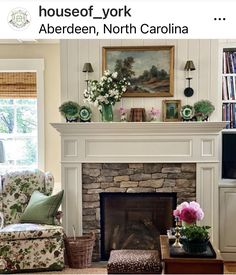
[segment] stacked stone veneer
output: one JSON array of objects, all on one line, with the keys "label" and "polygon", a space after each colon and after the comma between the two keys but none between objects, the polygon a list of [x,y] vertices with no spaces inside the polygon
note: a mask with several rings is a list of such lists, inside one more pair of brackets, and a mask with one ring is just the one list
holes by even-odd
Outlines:
[{"label": "stacked stone veneer", "polygon": [[89,163],[87,163],[82,165],[83,209],[83,229],[85,233],[93,231],[97,233],[97,239],[94,251],[93,260],[100,260],[100,208],[99,193],[104,192],[177,192],[177,204],[187,199],[187,201],[196,199],[196,165],[191,163],[179,164],[149,164],[151,163],[145,164],[115,164],[111,163],[107,164]]}]

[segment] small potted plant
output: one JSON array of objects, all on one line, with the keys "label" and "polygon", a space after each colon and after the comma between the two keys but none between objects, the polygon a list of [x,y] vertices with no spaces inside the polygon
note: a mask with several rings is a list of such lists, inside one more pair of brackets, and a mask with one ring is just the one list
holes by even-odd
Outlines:
[{"label": "small potted plant", "polygon": [[198,121],[203,121],[208,119],[208,118],[212,113],[215,109],[215,108],[212,103],[208,100],[200,100],[194,104],[194,107],[195,115]]},{"label": "small potted plant", "polygon": [[209,234],[208,232],[209,226],[200,226],[196,225],[196,222],[202,220],[204,217],[204,213],[199,204],[196,201],[188,202],[185,201],[178,205],[176,209],[173,212],[174,217],[183,224],[180,232],[181,234],[181,242],[185,251],[189,253],[201,253],[206,251],[209,238]]},{"label": "small potted plant", "polygon": [[77,122],[79,119],[79,111],[80,107],[78,103],[70,101],[66,102],[64,102],[59,108],[60,113],[66,118],[66,122]]},{"label": "small potted plant", "polygon": [[191,253],[202,253],[206,251],[210,236],[208,230],[211,228],[208,226],[199,226],[194,224],[187,227],[183,227],[181,230],[181,243],[183,244],[183,248],[186,252]]}]

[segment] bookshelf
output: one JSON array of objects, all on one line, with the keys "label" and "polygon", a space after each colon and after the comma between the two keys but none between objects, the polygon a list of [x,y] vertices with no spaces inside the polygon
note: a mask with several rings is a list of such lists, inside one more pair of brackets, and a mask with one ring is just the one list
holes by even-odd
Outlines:
[{"label": "bookshelf", "polygon": [[[220,247],[221,254],[224,260],[232,261],[236,261],[236,237],[232,224],[236,222],[236,218],[233,220],[230,209],[236,209],[236,180],[235,176],[230,174],[226,176],[223,175],[223,149],[223,141],[226,135],[235,135],[236,139],[236,40],[220,42],[219,49],[219,92],[220,90],[219,98],[219,103],[222,107],[222,121],[230,121],[226,128],[222,132],[220,144],[222,145],[221,154],[219,188],[219,208],[220,240]],[[233,149],[229,156],[229,161],[232,160],[231,156],[234,156]],[[227,158],[225,165],[228,167]],[[231,236],[233,238],[228,238],[227,236]]]},{"label": "bookshelf", "polygon": [[222,84],[221,88],[222,92],[222,120],[225,121],[229,121],[229,123],[226,128],[229,129],[235,129],[236,127],[236,47],[228,48],[228,47],[222,49],[222,66],[221,70],[222,74],[221,78]]}]

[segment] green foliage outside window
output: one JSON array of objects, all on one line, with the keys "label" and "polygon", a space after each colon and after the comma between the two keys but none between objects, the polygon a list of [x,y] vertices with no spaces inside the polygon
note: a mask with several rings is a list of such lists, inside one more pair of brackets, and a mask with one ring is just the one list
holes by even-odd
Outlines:
[{"label": "green foliage outside window", "polygon": [[37,99],[0,99],[0,134],[4,140],[5,146],[6,152],[8,164],[14,164],[21,166],[35,165],[37,161]]}]

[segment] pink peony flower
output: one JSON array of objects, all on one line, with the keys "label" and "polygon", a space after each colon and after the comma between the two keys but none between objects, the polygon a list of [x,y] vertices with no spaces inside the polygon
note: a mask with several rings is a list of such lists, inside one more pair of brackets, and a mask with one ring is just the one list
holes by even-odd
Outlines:
[{"label": "pink peony flower", "polygon": [[202,209],[200,208],[199,208],[196,213],[197,219],[198,220],[202,220],[204,217],[204,213]]},{"label": "pink peony flower", "polygon": [[173,212],[173,214],[175,217],[179,217],[180,215],[180,211],[177,209],[176,208]]},{"label": "pink peony flower", "polygon": [[189,204],[189,206],[197,210],[201,208],[200,207],[199,203],[195,202],[196,201],[191,201]]},{"label": "pink peony flower", "polygon": [[188,202],[185,202],[181,203],[181,204],[177,206],[177,208],[181,213],[182,209],[189,207],[189,203]]},{"label": "pink peony flower", "polygon": [[180,220],[181,220],[189,224],[195,223],[197,218],[196,214],[196,210],[193,210],[195,209],[188,207],[190,208],[184,208],[181,212],[180,216]]},{"label": "pink peony flower", "polygon": [[197,202],[191,201],[193,202],[187,203],[189,202],[184,202],[177,206],[176,210],[173,211],[173,215],[183,221],[187,223],[195,223],[195,222],[203,219],[204,217],[204,213],[200,206]]}]

